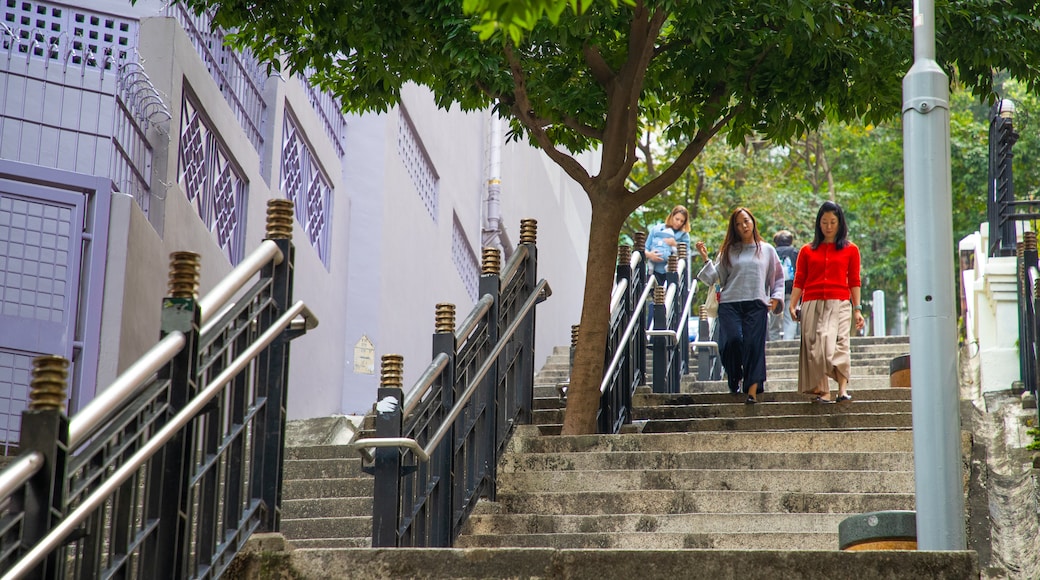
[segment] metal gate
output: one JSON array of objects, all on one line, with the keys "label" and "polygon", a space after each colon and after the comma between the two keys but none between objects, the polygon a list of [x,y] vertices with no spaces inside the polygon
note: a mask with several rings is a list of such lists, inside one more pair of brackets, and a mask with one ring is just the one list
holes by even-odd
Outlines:
[{"label": "metal gate", "polygon": [[[104,270],[104,242],[107,237],[108,192],[101,188],[105,181],[98,178],[15,163],[0,161],[0,454],[9,454],[17,449],[21,411],[27,407],[32,359],[41,354],[58,354],[72,361],[70,369],[70,411],[94,395],[100,323],[100,291]],[[94,233],[103,231],[100,239]]]}]

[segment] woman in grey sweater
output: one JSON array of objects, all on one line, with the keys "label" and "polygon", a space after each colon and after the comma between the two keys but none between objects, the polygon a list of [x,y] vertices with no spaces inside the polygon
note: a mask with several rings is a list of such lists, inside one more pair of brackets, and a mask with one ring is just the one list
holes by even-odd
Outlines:
[{"label": "woman in grey sweater", "polygon": [[765,353],[768,313],[782,308],[785,288],[783,271],[774,247],[763,240],[757,228],[757,221],[748,209],[740,207],[731,214],[725,238],[716,261],[711,262],[704,241],[698,241],[695,246],[705,263],[697,278],[709,285],[720,284],[718,319],[720,335],[719,345],[722,364],[726,372],[730,391],[734,393],[743,392],[747,394],[746,404],[754,404],[766,378]]}]

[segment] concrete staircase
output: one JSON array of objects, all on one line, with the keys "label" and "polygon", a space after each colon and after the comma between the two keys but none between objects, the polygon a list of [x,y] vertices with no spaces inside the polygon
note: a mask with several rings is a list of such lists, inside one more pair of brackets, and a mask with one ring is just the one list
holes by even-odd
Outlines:
[{"label": "concrete staircase", "polygon": [[[891,339],[855,339],[851,390],[854,402],[828,405],[813,404],[797,391],[797,342],[769,343],[768,354],[769,381],[758,405],[744,405],[743,397],[731,395],[724,381],[700,382],[687,380],[680,395],[658,395],[643,387],[634,399],[634,421],[640,433],[590,437],[547,437],[540,434],[557,432],[563,415],[559,402],[546,400],[536,413],[538,425],[518,432],[500,466],[497,502],[482,504],[455,545],[462,547],[534,546],[560,548],[837,550],[839,523],[849,515],[872,511],[913,509],[914,484],[909,390],[887,388],[889,360],[908,351],[906,337]],[[556,354],[546,368],[566,367],[566,357]]]},{"label": "concrete staircase", "polygon": [[685,381],[680,395],[658,395],[643,387],[635,398],[633,432],[617,435],[558,436],[563,406],[555,385],[567,377],[568,348],[557,348],[536,376],[535,425],[520,426],[499,466],[496,502],[481,501],[452,550],[370,550],[372,480],[341,444],[290,448],[286,465],[282,531],[295,549],[287,557],[295,574],[304,578],[602,578],[607,577],[802,578],[979,578],[974,552],[838,552],[838,523],[853,513],[914,508],[913,468],[909,389],[888,389],[888,361],[909,351],[907,338],[853,339],[852,403],[818,405],[796,392],[797,342],[769,343],[768,352],[769,381],[758,405],[745,405],[742,398],[729,394],[724,381]]},{"label": "concrete staircase", "polygon": [[320,419],[292,424],[287,437],[286,456],[283,472],[283,491],[281,532],[296,550],[319,550],[366,547],[371,547],[372,518],[373,477],[362,472],[360,455],[346,444],[353,436],[353,430],[345,420]]}]

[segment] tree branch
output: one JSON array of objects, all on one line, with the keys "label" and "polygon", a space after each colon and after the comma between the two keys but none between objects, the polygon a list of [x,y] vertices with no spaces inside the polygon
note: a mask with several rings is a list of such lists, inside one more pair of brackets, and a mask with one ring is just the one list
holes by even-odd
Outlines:
[{"label": "tree branch", "polygon": [[636,162],[636,145],[640,110],[639,105],[646,75],[660,31],[667,18],[667,13],[662,9],[657,9],[650,15],[643,0],[638,0],[631,22],[628,43],[628,55],[613,85],[613,90],[608,92],[608,111],[604,139],[603,170],[602,175],[606,175],[608,191],[622,185]]},{"label": "tree branch", "polygon": [[706,129],[701,128],[672,164],[658,175],[634,192],[631,198],[630,204],[633,210],[644,204],[664,190],[677,180],[692,162],[700,153],[709,141],[713,137],[733,118],[741,111],[742,107],[738,106],[732,109],[712,126]]},{"label": "tree branch", "polygon": [[585,188],[592,180],[588,173],[573,157],[558,150],[545,131],[534,112],[528,95],[526,91],[526,82],[521,65],[509,42],[504,42],[503,48],[514,82],[514,102],[511,108],[514,114],[528,130],[543,151],[573,179]]},{"label": "tree branch", "polygon": [[583,47],[583,53],[585,60],[594,79],[604,88],[608,88],[615,76],[614,72],[602,56],[599,47],[586,44]]}]

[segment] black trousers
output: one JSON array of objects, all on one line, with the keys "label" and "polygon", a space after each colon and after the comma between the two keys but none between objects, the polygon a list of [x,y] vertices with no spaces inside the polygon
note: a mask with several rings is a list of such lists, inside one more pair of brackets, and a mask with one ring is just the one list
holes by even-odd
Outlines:
[{"label": "black trousers", "polygon": [[741,391],[747,393],[750,385],[759,384],[758,392],[763,392],[766,375],[765,352],[768,318],[768,306],[757,300],[721,303],[718,310],[719,336],[719,345],[722,364],[726,372],[730,391],[735,393]]}]

